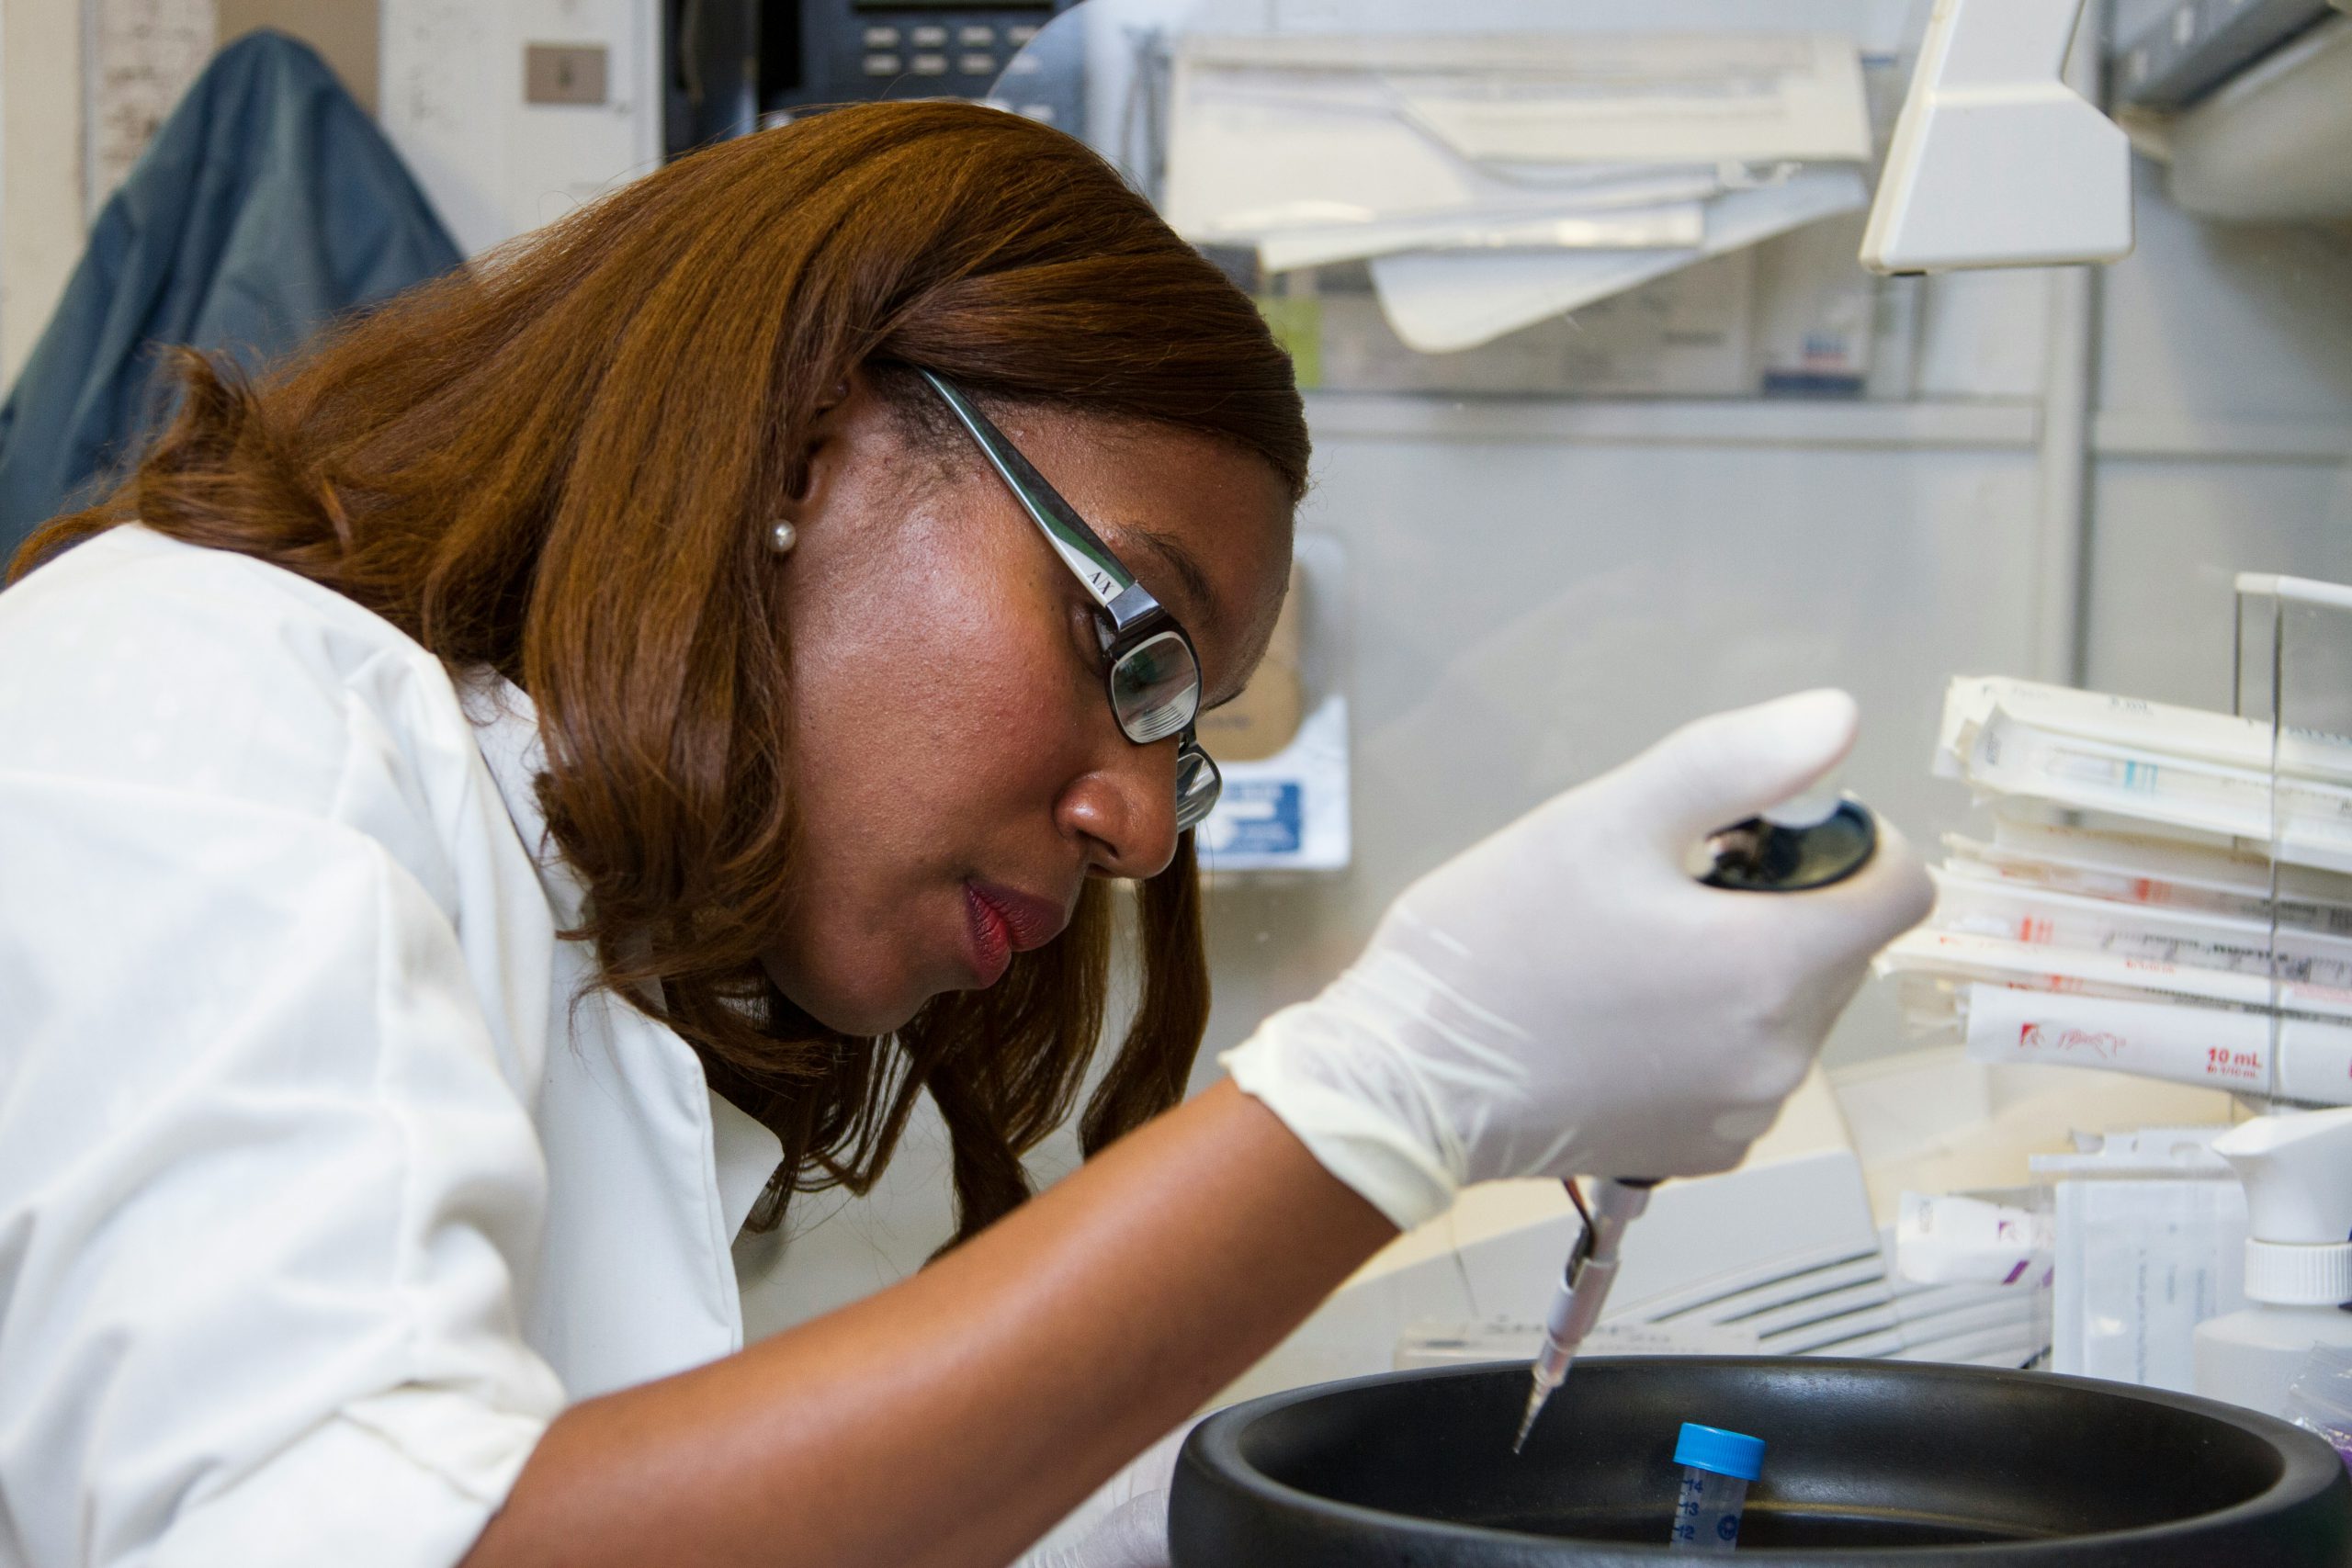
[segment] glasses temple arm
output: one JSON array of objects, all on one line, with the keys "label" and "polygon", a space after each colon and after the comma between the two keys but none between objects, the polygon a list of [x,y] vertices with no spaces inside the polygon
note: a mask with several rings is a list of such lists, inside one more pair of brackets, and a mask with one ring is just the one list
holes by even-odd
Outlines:
[{"label": "glasses temple arm", "polygon": [[960,390],[931,370],[918,370],[978,444],[987,459],[1060,557],[1122,629],[1158,606],[1093,531],[1012,445]]}]

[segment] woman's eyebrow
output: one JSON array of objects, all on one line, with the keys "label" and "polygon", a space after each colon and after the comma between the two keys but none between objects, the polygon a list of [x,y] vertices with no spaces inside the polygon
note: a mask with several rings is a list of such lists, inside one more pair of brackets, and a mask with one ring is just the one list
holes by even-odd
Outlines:
[{"label": "woman's eyebrow", "polygon": [[[1225,630],[1224,618],[1206,573],[1192,552],[1178,538],[1140,525],[1126,525],[1121,531],[1148,547],[1159,558],[1182,585],[1201,619],[1205,619],[1204,632],[1220,634]],[[1195,616],[1185,616],[1179,619],[1194,620]]]},{"label": "woman's eyebrow", "polygon": [[[1189,598],[1186,613],[1176,617],[1198,641],[1204,637],[1214,638],[1218,646],[1225,646],[1230,635],[1230,624],[1197,557],[1178,537],[1141,524],[1120,524],[1117,530],[1123,542],[1131,539],[1148,547],[1167,569]],[[1202,712],[1224,705],[1239,694],[1239,688],[1215,696],[1204,690]],[[1171,614],[1181,606],[1169,605]]]}]

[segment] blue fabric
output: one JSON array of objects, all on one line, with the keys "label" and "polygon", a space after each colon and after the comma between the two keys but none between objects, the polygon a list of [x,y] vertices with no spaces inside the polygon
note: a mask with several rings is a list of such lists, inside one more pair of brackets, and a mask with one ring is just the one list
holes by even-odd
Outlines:
[{"label": "blue fabric", "polygon": [[196,82],[95,222],[87,249],[0,413],[0,564],[41,521],[93,499],[153,430],[170,390],[156,376],[160,348],[184,343],[254,364],[291,348],[325,322],[458,265],[463,258],[387,140],[311,49],[285,36],[263,30],[224,48]]}]

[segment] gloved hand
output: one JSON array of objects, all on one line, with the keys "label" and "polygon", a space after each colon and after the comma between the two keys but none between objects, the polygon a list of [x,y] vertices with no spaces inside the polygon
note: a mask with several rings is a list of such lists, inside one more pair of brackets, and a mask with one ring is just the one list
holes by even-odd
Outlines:
[{"label": "gloved hand", "polygon": [[1189,1420],[1111,1478],[1012,1568],[1169,1568],[1168,1508],[1174,1468],[1182,1443],[1195,1423]]},{"label": "gloved hand", "polygon": [[1851,879],[1815,892],[1774,894],[1713,889],[1695,882],[1685,863],[1708,835],[1797,794],[1838,764],[1853,743],[1857,708],[1843,692],[1815,691],[1693,722],[1623,766],[1555,799],[1414,883],[1392,905],[1363,955],[1315,999],[1277,1012],[1222,1060],[1238,1086],[1272,1110],[1330,1171],[1405,1228],[1442,1213],[1463,1184],[1510,1177],[1694,1175],[1734,1167],[1796,1086],[1880,947],[1927,915],[1933,889],[1906,841],[1883,820],[1874,859]]}]

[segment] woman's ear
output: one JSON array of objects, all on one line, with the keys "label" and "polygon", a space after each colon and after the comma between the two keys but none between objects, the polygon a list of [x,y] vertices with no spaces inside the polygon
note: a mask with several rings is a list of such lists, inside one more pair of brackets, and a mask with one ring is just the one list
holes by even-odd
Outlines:
[{"label": "woman's ear", "polygon": [[872,394],[862,371],[854,370],[842,378],[820,403],[808,443],[786,477],[786,505],[778,515],[797,524],[817,500],[817,492],[827,478],[831,460],[837,460],[842,448],[843,427],[854,413],[854,402]]}]

